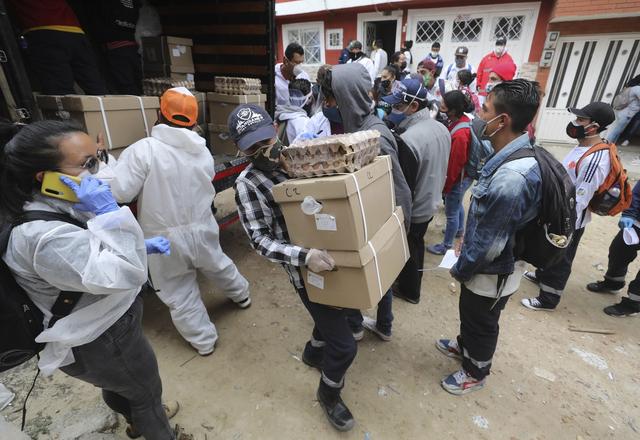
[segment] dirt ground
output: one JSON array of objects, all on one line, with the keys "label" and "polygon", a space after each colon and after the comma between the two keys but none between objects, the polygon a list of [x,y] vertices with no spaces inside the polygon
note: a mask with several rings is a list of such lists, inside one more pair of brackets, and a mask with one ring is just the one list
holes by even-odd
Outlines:
[{"label": "dirt ground", "polygon": [[[436,338],[456,336],[459,323],[457,310],[459,285],[452,292],[448,272],[442,269],[425,271],[421,303],[414,305],[394,299],[393,341],[385,344],[368,333],[359,344],[359,353],[347,376],[344,397],[358,422],[350,433],[339,434],[330,427],[314,397],[320,374],[300,361],[301,352],[313,325],[281,267],[266,261],[251,250],[241,225],[237,224],[220,234],[223,247],[252,285],[253,306],[241,311],[203,281],[205,301],[221,335],[214,355],[202,359],[177,335],[165,306],[155,296],[145,298],[144,328],[158,356],[166,400],[179,400],[183,408],[173,420],[210,439],[538,439],[640,439],[639,319],[607,317],[601,308],[618,301],[620,296],[588,293],[584,285],[601,278],[606,267],[608,245],[617,231],[615,218],[595,218],[584,236],[562,303],[554,313],[532,312],[519,305],[522,297],[537,294],[534,285],[525,280],[502,314],[501,334],[491,376],[483,390],[457,398],[440,389],[440,379],[458,368],[456,361],[443,356],[433,347]],[[55,422],[88,407],[101,406],[98,390],[58,373],[51,378],[39,381],[31,401],[27,432],[41,440],[57,437],[52,432]],[[26,368],[0,376],[0,381],[19,394],[12,405],[0,413],[18,424],[18,412],[34,370]],[[430,228],[425,241],[430,244],[441,240],[444,217],[440,214]],[[614,335],[569,332],[570,325],[614,330]],[[434,268],[440,258],[427,254],[425,267]],[[114,438],[126,438],[121,424]],[[635,274],[640,264],[634,261],[630,271]]]}]

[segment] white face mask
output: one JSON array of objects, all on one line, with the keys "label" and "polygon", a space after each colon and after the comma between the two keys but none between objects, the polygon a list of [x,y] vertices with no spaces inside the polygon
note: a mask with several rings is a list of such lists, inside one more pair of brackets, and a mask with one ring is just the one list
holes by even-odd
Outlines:
[{"label": "white face mask", "polygon": [[431,53],[431,57],[435,59],[436,58],[439,56],[439,52],[432,51]]},{"label": "white face mask", "polygon": [[293,76],[297,78],[303,71],[302,67],[299,65],[295,65],[293,69]]},{"label": "white face mask", "polygon": [[110,165],[101,161],[99,164],[99,168],[98,173],[92,174],[87,170],[85,170],[77,176],[81,179],[88,176],[96,178],[108,184],[110,184],[115,178],[115,174],[112,169]]},{"label": "white face mask", "polygon": [[502,55],[503,54],[505,50],[505,46],[496,46],[494,50],[495,54],[498,56]]}]

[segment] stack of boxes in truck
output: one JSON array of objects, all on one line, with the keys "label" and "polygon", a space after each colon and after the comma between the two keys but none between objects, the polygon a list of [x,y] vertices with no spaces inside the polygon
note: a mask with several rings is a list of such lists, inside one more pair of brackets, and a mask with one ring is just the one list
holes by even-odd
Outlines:
[{"label": "stack of boxes in truck", "polygon": [[193,41],[188,38],[183,38],[168,36],[161,36],[157,37],[142,37],[143,61],[143,73],[145,78],[170,78],[176,81],[189,81],[193,84],[195,68],[193,63],[192,52]]},{"label": "stack of boxes in truck", "polygon": [[350,173],[303,179],[292,179],[275,186],[273,190],[274,200],[279,203],[283,213],[291,242],[302,247],[327,250],[336,262],[336,269],[331,272],[315,273],[303,268],[304,283],[311,301],[332,306],[359,309],[368,309],[375,306],[390,287],[408,259],[409,253],[402,210],[395,206],[394,188],[391,172],[391,159],[387,156],[382,156],[357,171]]},{"label": "stack of boxes in truck", "polygon": [[209,109],[209,139],[212,150],[214,154],[223,154],[236,155],[237,149],[234,144],[229,135],[227,121],[230,114],[239,104],[253,104],[258,105],[264,108],[266,104],[266,95],[261,93],[261,83],[259,79],[247,78],[216,77],[215,82],[215,92],[211,92],[207,93],[207,101]]}]

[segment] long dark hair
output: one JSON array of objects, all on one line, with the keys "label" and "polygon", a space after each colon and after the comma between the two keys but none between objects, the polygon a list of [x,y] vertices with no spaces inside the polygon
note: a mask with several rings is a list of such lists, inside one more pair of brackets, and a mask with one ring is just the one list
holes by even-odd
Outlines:
[{"label": "long dark hair", "polygon": [[57,170],[62,159],[62,155],[59,150],[59,145],[62,140],[73,133],[84,132],[79,126],[71,122],[47,120],[32,123],[20,129],[11,123],[0,123],[0,214],[4,220],[11,218],[23,212],[23,207],[26,202],[32,201],[34,192],[40,189],[41,183],[36,180],[35,175],[42,171]]},{"label": "long dark hair", "polygon": [[460,117],[466,112],[472,112],[473,104],[467,95],[460,91],[455,90],[446,92],[443,98],[444,103],[449,111],[455,113],[456,117]]}]

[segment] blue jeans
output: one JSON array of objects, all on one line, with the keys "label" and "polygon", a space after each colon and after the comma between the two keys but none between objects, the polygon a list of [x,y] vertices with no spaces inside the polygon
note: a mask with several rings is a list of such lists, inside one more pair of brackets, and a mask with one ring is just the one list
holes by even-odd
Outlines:
[{"label": "blue jeans", "polygon": [[465,177],[462,180],[454,185],[449,193],[445,195],[445,214],[447,219],[443,243],[446,247],[451,248],[457,232],[464,227],[464,223],[465,213],[463,203],[462,204],[464,195],[473,182],[473,178]]},{"label": "blue jeans", "polygon": [[[382,298],[378,304],[377,309],[376,327],[385,334],[389,334],[391,333],[393,317],[392,306],[393,295],[390,289]],[[347,315],[347,319],[349,326],[353,332],[361,331],[362,327],[363,316],[359,310],[350,310]]]},{"label": "blue jeans", "polygon": [[618,138],[623,132],[635,114],[626,109],[616,112],[616,118],[615,122],[611,125],[607,131],[605,138],[611,142],[615,144],[618,140]]}]

